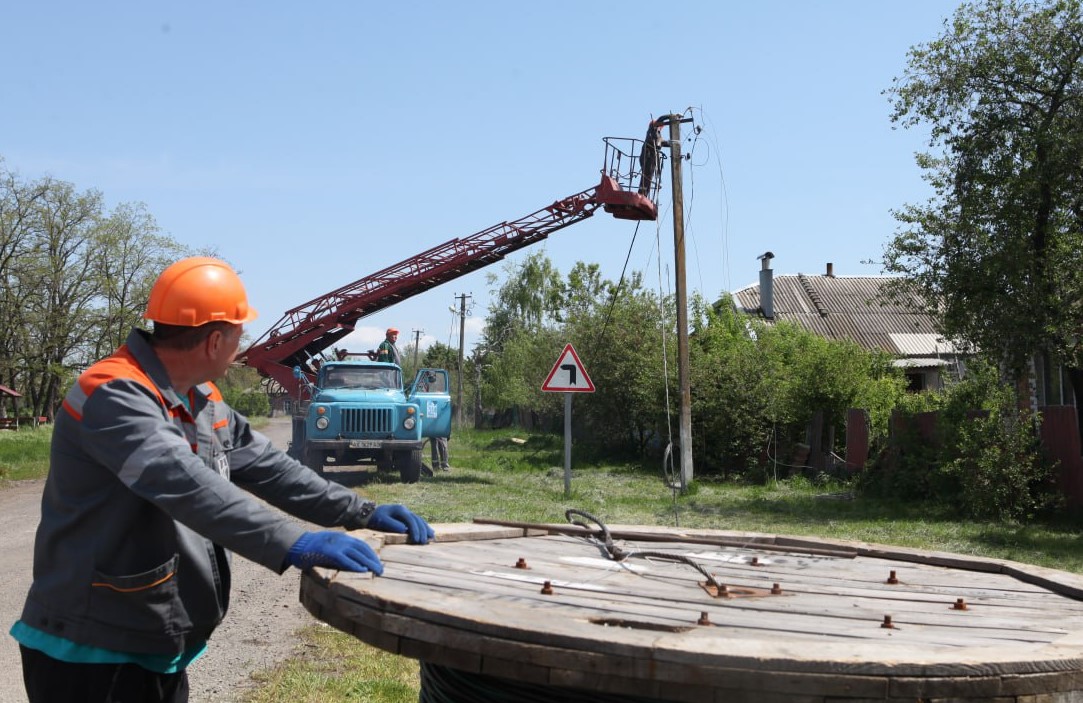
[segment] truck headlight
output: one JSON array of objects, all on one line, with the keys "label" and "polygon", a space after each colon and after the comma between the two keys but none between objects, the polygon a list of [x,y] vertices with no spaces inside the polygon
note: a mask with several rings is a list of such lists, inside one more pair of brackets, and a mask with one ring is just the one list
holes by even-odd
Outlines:
[{"label": "truck headlight", "polygon": [[403,420],[403,427],[407,430],[411,430],[415,428],[416,422],[415,417],[409,416]]},{"label": "truck headlight", "polygon": [[315,424],[316,428],[320,430],[324,430],[329,426],[330,422],[328,417],[322,415],[316,419]]}]

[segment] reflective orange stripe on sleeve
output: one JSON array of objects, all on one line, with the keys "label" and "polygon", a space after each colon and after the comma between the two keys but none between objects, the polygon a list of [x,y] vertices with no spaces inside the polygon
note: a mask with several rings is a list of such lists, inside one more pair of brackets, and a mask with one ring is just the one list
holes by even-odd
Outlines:
[{"label": "reflective orange stripe on sleeve", "polygon": [[119,348],[114,354],[94,364],[82,374],[64,399],[62,406],[75,420],[82,421],[82,407],[98,387],[115,379],[126,379],[135,381],[150,390],[164,407],[168,409],[168,405],[157,387],[140,367],[126,345]]}]

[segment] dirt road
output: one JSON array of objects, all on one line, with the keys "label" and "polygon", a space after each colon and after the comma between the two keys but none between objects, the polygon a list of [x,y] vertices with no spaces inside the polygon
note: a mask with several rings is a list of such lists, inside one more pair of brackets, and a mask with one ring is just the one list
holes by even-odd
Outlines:
[{"label": "dirt road", "polygon": [[[208,652],[189,669],[192,702],[225,702],[234,700],[249,686],[251,673],[271,666],[289,656],[297,645],[293,633],[302,626],[318,622],[298,603],[299,573],[291,569],[281,576],[239,557],[233,559],[233,584],[230,611],[210,642]],[[17,644],[6,632],[18,618],[31,578],[33,538],[40,514],[40,500],[43,481],[15,482],[0,490],[0,554],[4,558],[0,571],[0,703],[26,703]],[[290,429],[289,417],[274,419],[263,431],[277,446],[285,448]]]}]

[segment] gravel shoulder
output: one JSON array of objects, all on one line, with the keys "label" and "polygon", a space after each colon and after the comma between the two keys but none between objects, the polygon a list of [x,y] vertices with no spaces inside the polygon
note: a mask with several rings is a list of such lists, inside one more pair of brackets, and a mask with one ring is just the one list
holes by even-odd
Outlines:
[{"label": "gravel shoulder", "polygon": [[[251,673],[269,668],[291,656],[300,644],[294,633],[300,628],[317,622],[299,603],[299,572],[290,568],[282,576],[235,555],[233,562],[233,584],[229,613],[210,641],[207,653],[189,668],[191,701],[231,702],[252,687]],[[0,573],[0,683],[0,703],[28,703],[22,684],[18,644],[6,633],[19,616],[31,579],[33,541],[40,514],[40,504],[43,481],[11,482],[0,490],[0,554],[6,555]],[[274,418],[262,431],[280,448],[285,448],[290,433],[290,419]]]}]

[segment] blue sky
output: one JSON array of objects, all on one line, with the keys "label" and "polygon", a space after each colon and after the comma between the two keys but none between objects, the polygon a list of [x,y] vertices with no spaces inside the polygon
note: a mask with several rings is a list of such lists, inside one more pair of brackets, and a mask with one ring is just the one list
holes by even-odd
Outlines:
[{"label": "blue sky", "polygon": [[[921,133],[891,129],[889,100],[882,93],[904,69],[908,48],[935,38],[958,3],[933,0],[874,0],[648,3],[462,2],[4,3],[2,33],[7,61],[0,114],[0,153],[9,168],[28,178],[46,174],[103,193],[108,203],[144,202],[164,232],[195,248],[212,247],[240,269],[259,317],[248,330],[258,337],[287,310],[443,242],[525,215],[597,183],[605,136],[642,137],[650,117],[688,110],[702,130],[684,170],[689,289],[712,297],[757,281],[758,255],[770,249],[777,274],[821,273],[830,261],[837,275],[877,275],[883,247],[897,227],[889,211],[929,196],[912,156],[925,145]],[[649,286],[671,292],[673,239],[667,176],[659,224],[643,223],[632,247],[635,225],[600,213],[511,258],[516,263],[530,251],[544,251],[564,273],[578,260],[601,264],[603,275],[616,281],[631,248],[629,268],[642,271]],[[423,342],[458,343],[454,295],[473,295],[466,344],[476,340],[489,300],[485,271],[504,274],[499,263],[364,319],[347,344],[351,349],[372,348],[392,324],[408,338],[423,328]]]}]

